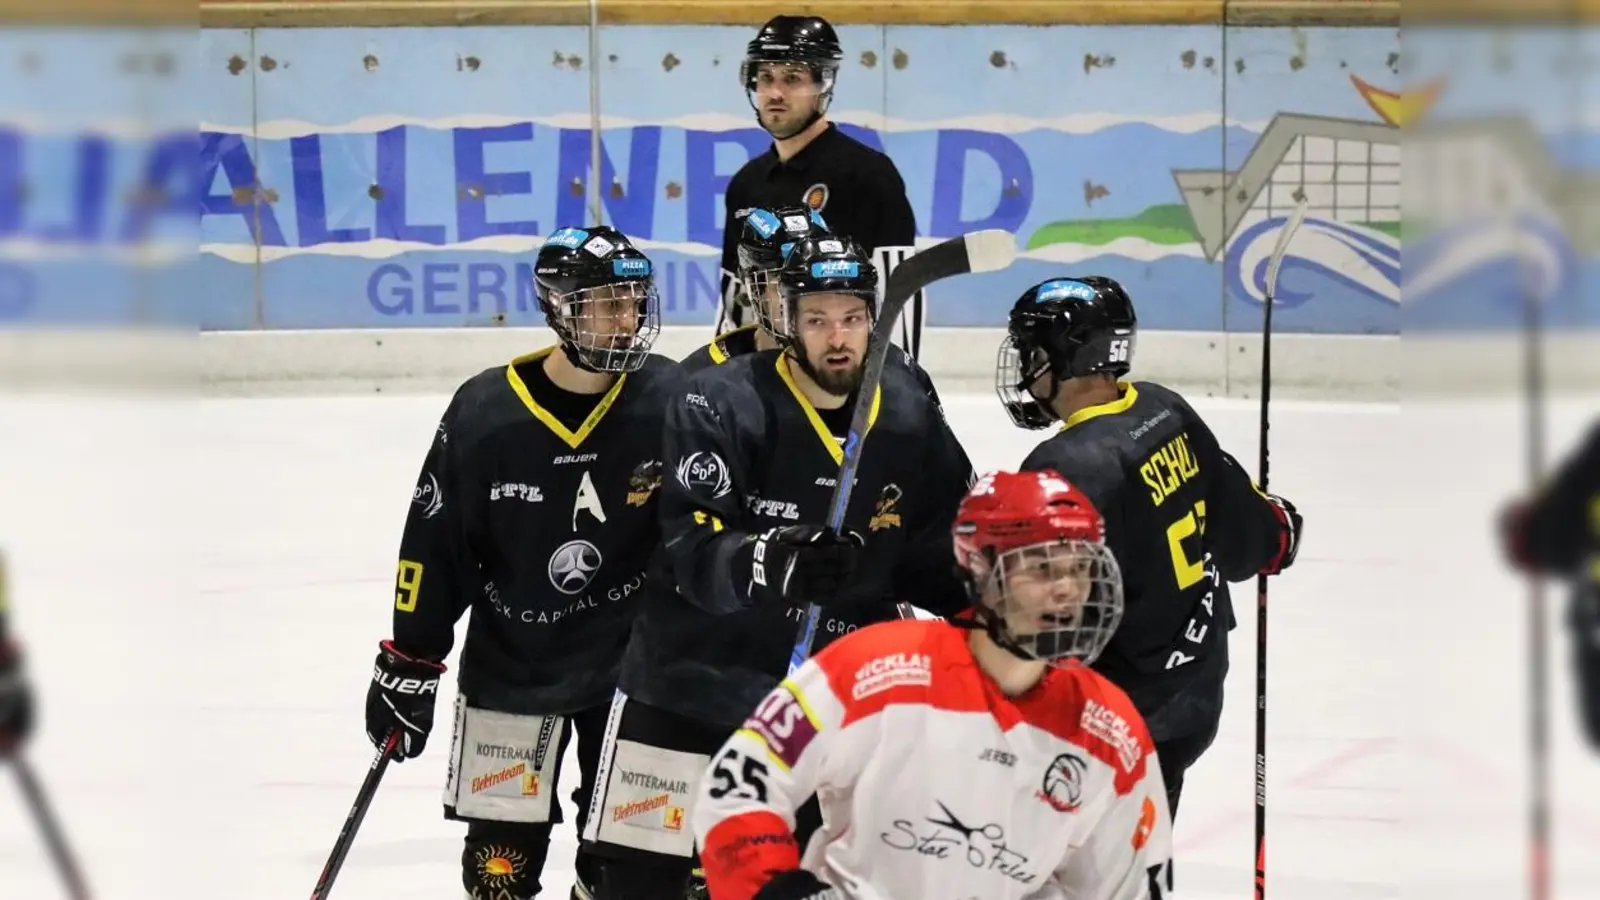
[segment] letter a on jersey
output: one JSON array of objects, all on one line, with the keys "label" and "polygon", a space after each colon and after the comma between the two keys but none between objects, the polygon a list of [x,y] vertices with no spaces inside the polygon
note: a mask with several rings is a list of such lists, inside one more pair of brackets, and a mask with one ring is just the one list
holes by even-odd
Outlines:
[{"label": "letter a on jersey", "polygon": [[586,510],[596,518],[603,525],[606,521],[606,516],[597,491],[593,484],[590,472],[586,469],[582,475],[580,484],[576,494],[572,517],[572,527],[575,531],[577,526],[576,520],[580,511]]}]

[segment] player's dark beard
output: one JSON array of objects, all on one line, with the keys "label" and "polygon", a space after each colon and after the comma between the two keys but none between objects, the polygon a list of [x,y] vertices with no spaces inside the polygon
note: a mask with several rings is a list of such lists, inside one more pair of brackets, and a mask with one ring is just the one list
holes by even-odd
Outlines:
[{"label": "player's dark beard", "polygon": [[[822,390],[836,397],[848,397],[859,388],[864,372],[864,361],[858,358],[848,370],[841,372],[816,366],[807,361],[806,369],[813,380]],[[829,347],[821,356],[825,360],[828,355],[850,351],[846,347]]]}]

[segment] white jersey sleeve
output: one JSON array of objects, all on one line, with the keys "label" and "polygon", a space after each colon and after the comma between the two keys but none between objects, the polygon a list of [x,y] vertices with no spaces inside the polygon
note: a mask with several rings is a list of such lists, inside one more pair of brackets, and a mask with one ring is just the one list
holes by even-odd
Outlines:
[{"label": "white jersey sleeve", "polygon": [[1067,857],[1057,872],[1057,881],[1071,900],[1166,900],[1171,892],[1171,822],[1164,783],[1154,751],[1147,754],[1144,774],[1131,792],[1116,797],[1082,845]]},{"label": "white jersey sleeve", "polygon": [[844,712],[818,659],[814,657],[771,692],[713,759],[705,775],[694,807],[693,824],[711,895],[721,900],[749,900],[776,871],[800,868],[800,849],[793,835],[796,810],[816,791],[821,760]]}]

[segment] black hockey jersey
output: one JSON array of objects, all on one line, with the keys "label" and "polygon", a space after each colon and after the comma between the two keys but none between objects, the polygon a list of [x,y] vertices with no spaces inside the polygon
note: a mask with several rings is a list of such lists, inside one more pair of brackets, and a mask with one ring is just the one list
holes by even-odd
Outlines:
[{"label": "black hockey jersey", "polygon": [[1571,457],[1564,461],[1530,504],[1522,528],[1520,551],[1529,565],[1537,570],[1600,583],[1600,565],[1592,571],[1582,571],[1587,564],[1600,559],[1600,427],[1595,427]]},{"label": "black hockey jersey", "polygon": [[[729,564],[738,546],[768,528],[800,523],[824,524],[842,456],[839,435],[848,429],[849,408],[826,414],[844,427],[830,427],[799,390],[780,351],[759,351],[695,373],[668,407],[663,449],[662,520],[666,589],[650,598],[635,625],[622,670],[622,690],[638,700],[703,721],[735,727],[783,676],[800,626],[801,610],[751,598],[748,583],[736,583]],[[966,595],[955,574],[949,527],[972,478],[971,463],[924,389],[904,366],[885,367],[844,524],[865,537],[854,588],[823,613],[813,650],[862,625],[896,618],[895,602],[904,601],[939,614],[950,614],[966,606]]]},{"label": "black hockey jersey", "polygon": [[653,354],[640,371],[621,376],[583,421],[571,429],[537,401],[527,387],[550,348],[478,374],[457,390],[441,421],[414,492],[401,543],[393,624],[395,645],[407,654],[441,661],[452,648],[454,624],[471,609],[459,667],[460,688],[480,707],[531,714],[568,713],[609,701],[652,550],[659,544],[658,491],[662,474],[659,436],[668,398],[677,395],[678,364]]},{"label": "black hockey jersey", "polygon": [[1162,685],[1181,685],[1187,673],[1201,669],[1210,655],[1226,652],[1226,633],[1236,625],[1227,583],[1251,578],[1277,554],[1282,528],[1270,505],[1235,459],[1221,449],[1211,431],[1180,395],[1152,382],[1118,383],[1122,395],[1116,401],[1079,410],[1064,422],[1061,431],[1037,447],[1021,465],[1024,470],[1054,469],[1088,494],[1106,520],[1106,542],[1117,560],[1124,580],[1126,610],[1117,631],[1094,667],[1129,693],[1148,717],[1147,698],[1163,696]]},{"label": "black hockey jersey", "polygon": [[720,364],[730,359],[757,351],[756,337],[758,325],[747,325],[719,334],[708,344],[697,349],[682,360],[681,364],[686,375],[707,367]]}]

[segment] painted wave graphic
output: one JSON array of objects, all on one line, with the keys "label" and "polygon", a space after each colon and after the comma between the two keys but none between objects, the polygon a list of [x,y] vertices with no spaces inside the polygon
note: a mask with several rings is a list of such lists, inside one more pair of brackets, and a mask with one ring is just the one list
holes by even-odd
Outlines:
[{"label": "painted wave graphic", "polygon": [[1495,303],[1513,308],[1531,298],[1545,305],[1567,294],[1577,283],[1580,264],[1574,245],[1556,222],[1537,214],[1523,214],[1499,219],[1484,219],[1442,229],[1412,241],[1407,249],[1410,259],[1404,284],[1409,302],[1426,302],[1452,294],[1480,294]]},{"label": "painted wave graphic", "polygon": [[[1340,221],[1307,218],[1287,249],[1279,275],[1275,308],[1293,308],[1314,299],[1316,291],[1296,291],[1293,286],[1298,281],[1316,281],[1307,278],[1308,274],[1329,279],[1396,306],[1400,305],[1401,249],[1399,240],[1379,232]],[[1287,216],[1264,219],[1239,233],[1228,248],[1225,268],[1227,284],[1234,295],[1258,306],[1265,306],[1267,293],[1266,276],[1272,252]]]}]

